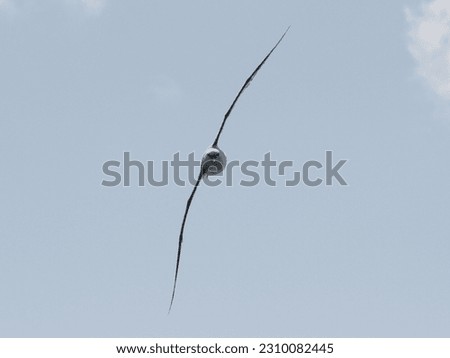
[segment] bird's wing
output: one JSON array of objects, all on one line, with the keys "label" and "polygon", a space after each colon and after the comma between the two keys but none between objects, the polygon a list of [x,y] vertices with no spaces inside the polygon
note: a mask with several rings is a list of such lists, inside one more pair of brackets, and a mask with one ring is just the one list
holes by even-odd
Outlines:
[{"label": "bird's wing", "polygon": [[185,211],[180,232],[179,239],[178,250],[175,273],[173,289],[170,306],[169,309],[169,314],[170,312],[174,298],[176,289],[177,279],[181,254],[182,245],[183,239],[183,234],[186,220],[192,200],[199,185],[202,179],[203,173],[201,169],[200,168],[200,173],[196,183],[190,196],[187,202]]},{"label": "bird's wing", "polygon": [[250,83],[256,75],[259,70],[263,65],[282,40],[286,34],[290,27],[289,26],[279,40],[272,49],[266,56],[253,72],[247,79],[234,100],[225,115],[218,133],[214,141],[213,146],[217,146],[218,142],[226,121],[237,101],[243,92],[249,85]]}]

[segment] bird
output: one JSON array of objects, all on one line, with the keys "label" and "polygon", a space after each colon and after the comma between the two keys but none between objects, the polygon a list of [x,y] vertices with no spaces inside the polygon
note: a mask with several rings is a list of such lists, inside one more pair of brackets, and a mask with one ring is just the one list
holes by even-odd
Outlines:
[{"label": "bird", "polygon": [[216,175],[220,174],[225,168],[227,159],[225,154],[219,147],[219,140],[226,122],[238,100],[244,91],[250,84],[258,72],[267,60],[283,39],[290,28],[289,26],[278,41],[246,80],[233,101],[231,105],[225,114],[218,132],[211,146],[207,149],[202,157],[200,172],[192,191],[187,201],[179,235],[177,256],[174,280],[171,299],[168,313],[170,313],[174,301],[179,270],[184,230],[187,217],[194,196],[198,188],[200,183],[204,177]]}]

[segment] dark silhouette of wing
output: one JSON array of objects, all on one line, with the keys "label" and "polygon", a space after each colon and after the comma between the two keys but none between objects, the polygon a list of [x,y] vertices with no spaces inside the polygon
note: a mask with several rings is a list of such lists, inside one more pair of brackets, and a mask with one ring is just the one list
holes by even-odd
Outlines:
[{"label": "dark silhouette of wing", "polygon": [[235,105],[237,101],[246,88],[248,87],[250,83],[256,75],[259,70],[263,65],[282,40],[286,34],[290,27],[290,25],[286,30],[282,36],[272,49],[266,56],[253,72],[247,79],[229,108],[225,115],[218,133],[213,143],[213,146],[217,146],[218,142],[226,121]]},{"label": "dark silhouette of wing", "polygon": [[169,309],[169,314],[170,312],[174,298],[176,289],[177,279],[181,254],[181,253],[183,238],[184,229],[186,220],[192,200],[199,185],[202,179],[203,174],[202,169],[200,169],[200,173],[196,183],[190,196],[187,202],[185,211],[180,232],[179,239],[178,250],[175,273],[173,289],[170,306]]}]

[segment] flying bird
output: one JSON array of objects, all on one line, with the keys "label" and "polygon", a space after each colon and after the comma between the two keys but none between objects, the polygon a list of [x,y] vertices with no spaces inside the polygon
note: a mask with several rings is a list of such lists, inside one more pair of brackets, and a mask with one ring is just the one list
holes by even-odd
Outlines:
[{"label": "flying bird", "polygon": [[275,45],[256,68],[251,75],[247,78],[228,110],[225,114],[218,132],[212,145],[205,152],[202,158],[201,165],[201,169],[198,177],[191,194],[188,198],[180,230],[177,256],[176,265],[173,288],[169,310],[170,313],[174,300],[178,275],[183,239],[184,230],[187,217],[193,198],[203,177],[217,175],[223,171],[226,165],[226,155],[218,146],[219,139],[221,135],[225,124],[236,103],[244,91],[250,84],[256,75],[257,73],[280,43],[290,28],[289,26]]}]

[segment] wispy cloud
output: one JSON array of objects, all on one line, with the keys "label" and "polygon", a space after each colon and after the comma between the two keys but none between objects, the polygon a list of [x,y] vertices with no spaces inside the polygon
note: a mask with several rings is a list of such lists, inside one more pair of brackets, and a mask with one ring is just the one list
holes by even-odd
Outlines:
[{"label": "wispy cloud", "polygon": [[446,99],[450,100],[450,0],[434,0],[423,5],[419,11],[415,13],[408,7],[405,12],[406,18],[410,26],[408,47],[410,52],[416,61],[418,74],[423,77],[432,89],[440,96]]}]

